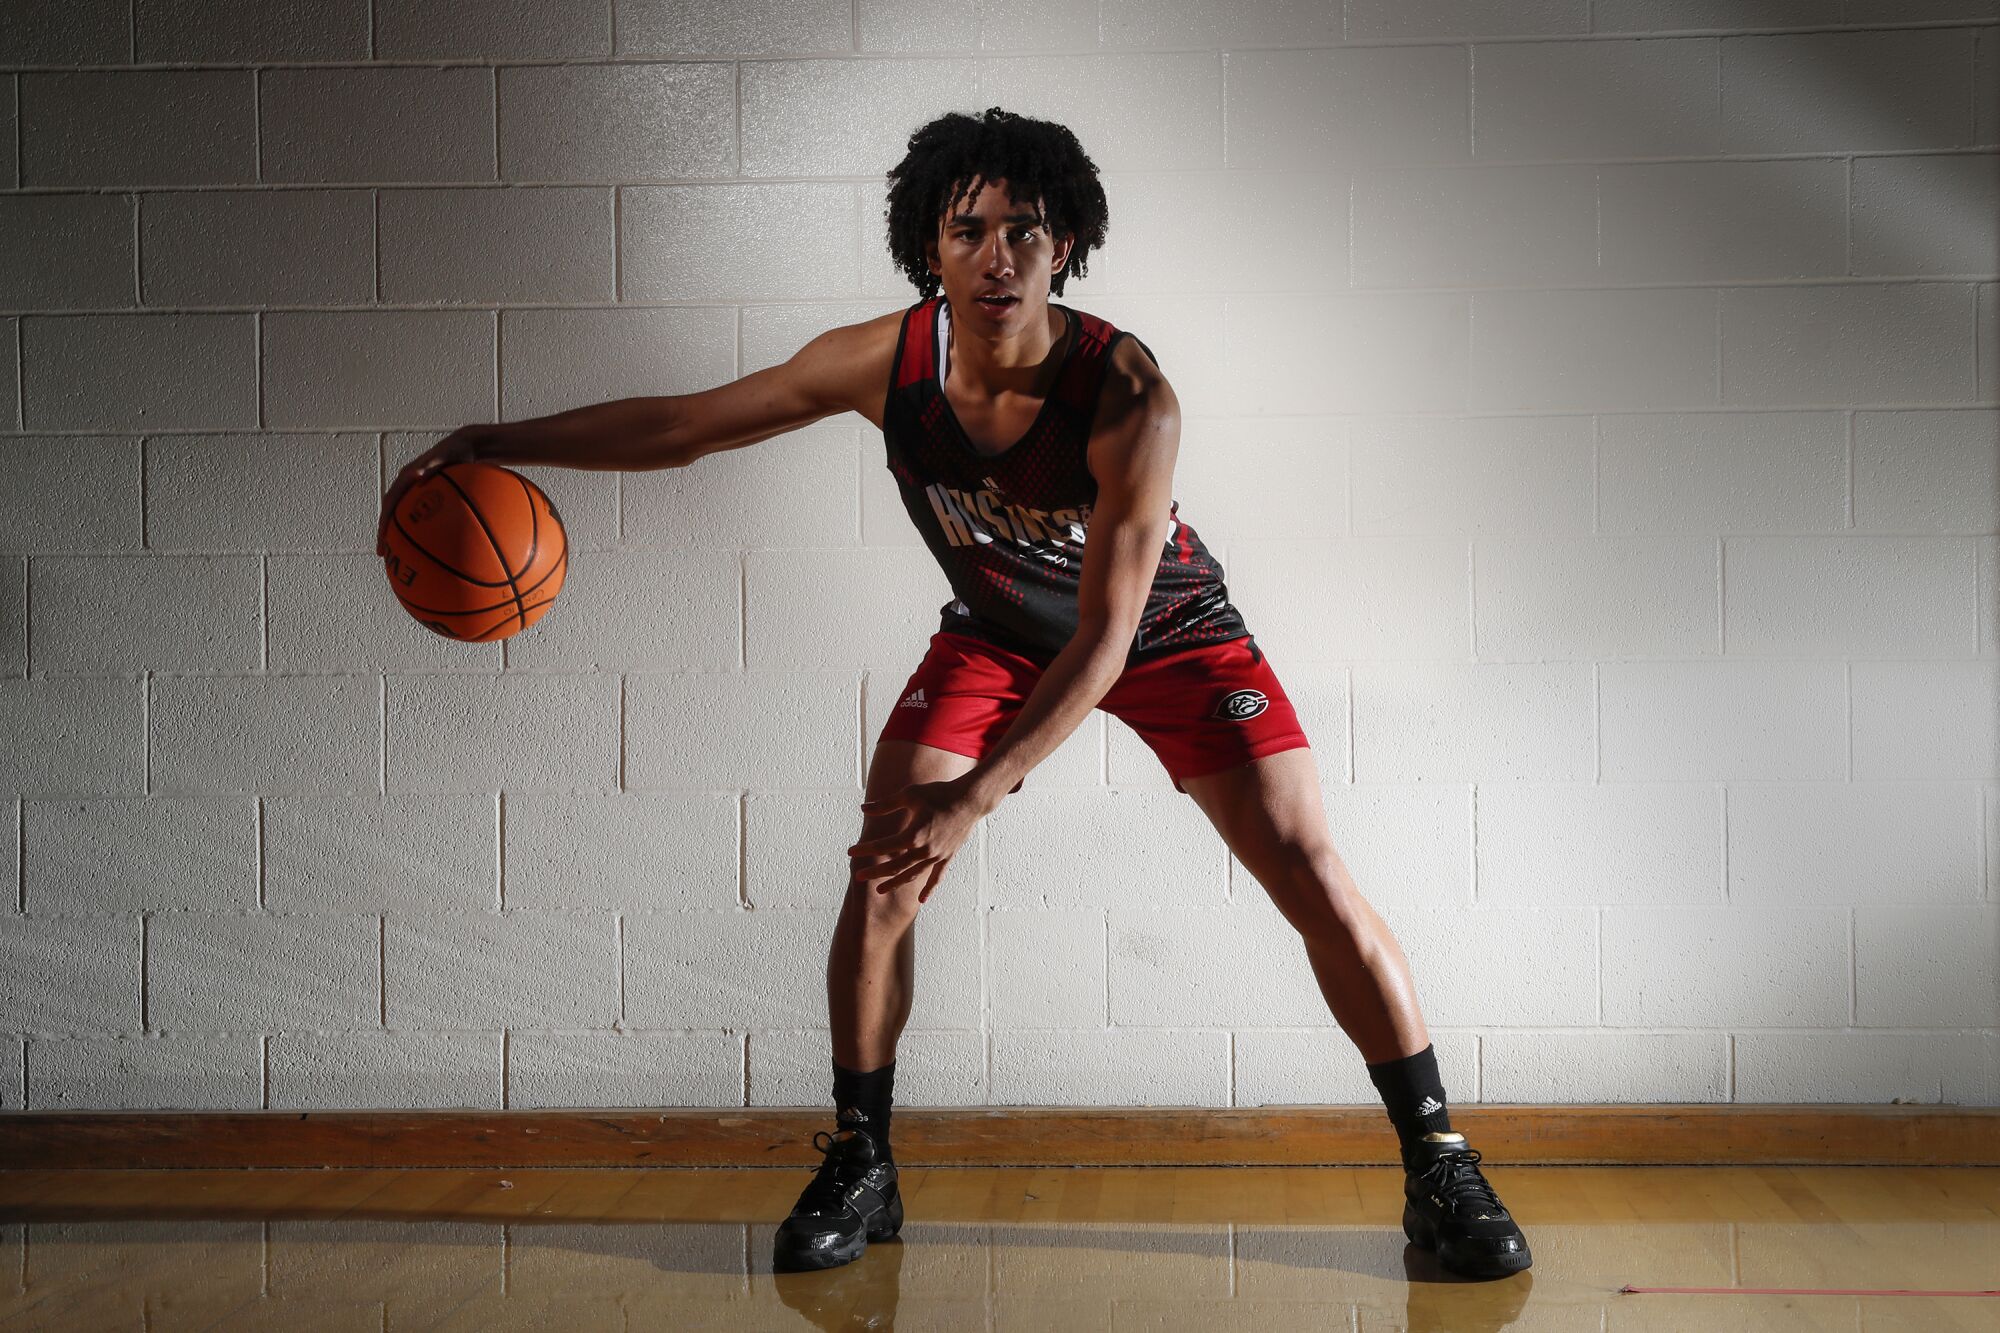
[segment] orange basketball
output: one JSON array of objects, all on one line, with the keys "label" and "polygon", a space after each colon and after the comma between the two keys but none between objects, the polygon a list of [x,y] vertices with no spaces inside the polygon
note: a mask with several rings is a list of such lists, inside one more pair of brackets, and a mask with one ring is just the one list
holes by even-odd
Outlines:
[{"label": "orange basketball", "polygon": [[386,536],[386,571],[397,599],[417,621],[442,636],[465,642],[490,642],[507,638],[540,620],[562,585],[566,569],[567,541],[560,518],[545,494],[523,475],[491,463],[463,462],[446,465],[409,488],[399,501]]}]

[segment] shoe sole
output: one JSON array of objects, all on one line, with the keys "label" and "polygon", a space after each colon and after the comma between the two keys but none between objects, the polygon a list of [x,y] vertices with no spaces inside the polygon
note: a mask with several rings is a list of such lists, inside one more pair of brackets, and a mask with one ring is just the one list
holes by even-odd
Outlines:
[{"label": "shoe sole", "polygon": [[816,1271],[842,1266],[859,1258],[865,1251],[868,1243],[889,1240],[899,1233],[904,1221],[904,1208],[899,1191],[885,1210],[884,1225],[870,1228],[846,1246],[823,1250],[786,1250],[781,1246],[774,1247],[773,1270],[780,1272]]},{"label": "shoe sole", "polygon": [[1406,1203],[1403,1218],[1403,1230],[1408,1240],[1422,1248],[1438,1253],[1440,1263],[1448,1270],[1463,1276],[1479,1278],[1496,1278],[1509,1276],[1527,1269],[1532,1266],[1532,1256],[1525,1242],[1519,1252],[1479,1253],[1467,1254],[1455,1245],[1448,1250],[1440,1248],[1435,1230],[1410,1204]]}]

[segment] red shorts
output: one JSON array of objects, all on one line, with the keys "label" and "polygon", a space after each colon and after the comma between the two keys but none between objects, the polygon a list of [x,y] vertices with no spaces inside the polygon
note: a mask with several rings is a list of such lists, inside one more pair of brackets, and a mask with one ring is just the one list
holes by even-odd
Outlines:
[{"label": "red shorts", "polygon": [[[1097,706],[1130,726],[1158,756],[1180,792],[1183,780],[1238,767],[1264,755],[1309,745],[1290,701],[1252,636],[1171,653],[1127,668]],[[983,757],[1010,728],[1044,669],[1033,661],[970,636],[940,630],[933,635],[927,653],[890,710],[880,738],[917,742],[976,758]]]}]

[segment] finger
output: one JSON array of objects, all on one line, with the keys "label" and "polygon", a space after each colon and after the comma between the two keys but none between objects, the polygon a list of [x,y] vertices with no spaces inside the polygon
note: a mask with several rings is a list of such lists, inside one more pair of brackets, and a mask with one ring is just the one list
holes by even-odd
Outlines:
[{"label": "finger", "polygon": [[883,848],[878,851],[851,856],[850,863],[857,872],[879,873],[882,868],[891,864],[908,853],[910,849],[906,843]]},{"label": "finger", "polygon": [[924,887],[919,893],[918,900],[920,905],[926,902],[938,883],[947,864],[943,859],[935,862]]},{"label": "finger", "polygon": [[881,890],[886,892],[889,884],[904,877],[913,868],[922,864],[929,859],[927,853],[914,850],[901,856],[886,859],[868,872],[869,878],[878,878],[882,881]]},{"label": "finger", "polygon": [[882,864],[886,863],[889,854],[885,853],[881,855],[867,855],[850,857],[851,866],[858,872],[873,872]]},{"label": "finger", "polygon": [[853,865],[873,876],[891,872],[915,859],[921,859],[925,855],[922,851],[903,845],[876,855],[854,858]]},{"label": "finger", "polygon": [[905,836],[906,830],[898,828],[871,838],[858,841],[847,849],[850,856],[866,856],[882,851],[898,849],[908,846]]}]

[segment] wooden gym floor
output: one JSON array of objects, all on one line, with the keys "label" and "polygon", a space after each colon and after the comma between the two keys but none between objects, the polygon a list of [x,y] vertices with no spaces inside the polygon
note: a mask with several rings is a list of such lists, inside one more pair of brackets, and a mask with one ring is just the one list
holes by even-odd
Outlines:
[{"label": "wooden gym floor", "polygon": [[1488,1174],[1522,1221],[1537,1259],[1530,1273],[1485,1284],[1454,1281],[1400,1234],[1400,1175],[1381,1167],[905,1168],[907,1223],[899,1240],[876,1245],[857,1263],[819,1274],[772,1274],[768,1257],[773,1230],[809,1177],[809,1169],[677,1168],[0,1171],[0,1330],[619,1330],[637,1329],[1168,1330],[1486,1330],[1915,1333],[2000,1329],[2000,1297],[1940,1295],[1620,1294],[1625,1286],[1965,1291],[2000,1288],[2000,1169],[1932,1167],[1494,1167]]}]

